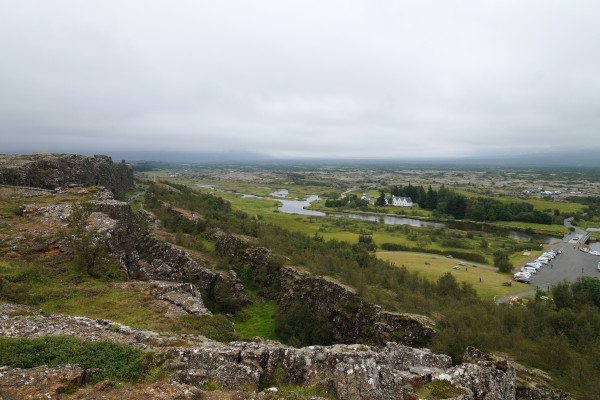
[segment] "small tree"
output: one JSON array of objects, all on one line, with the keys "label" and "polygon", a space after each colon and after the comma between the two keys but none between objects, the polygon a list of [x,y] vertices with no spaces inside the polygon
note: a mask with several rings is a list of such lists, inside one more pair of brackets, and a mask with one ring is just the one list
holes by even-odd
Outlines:
[{"label": "small tree", "polygon": [[367,250],[371,251],[375,251],[376,249],[376,244],[374,243],[372,235],[369,234],[365,234],[361,233],[358,238],[358,242],[359,244],[364,246]]},{"label": "small tree", "polygon": [[503,252],[496,252],[494,255],[494,265],[498,268],[500,272],[507,273],[512,272],[513,268],[512,262],[511,264],[507,253]]},{"label": "small tree", "polygon": [[384,206],[386,205],[385,198],[385,193],[384,191],[380,191],[380,195],[376,201],[375,204],[378,206]]},{"label": "small tree", "polygon": [[102,257],[107,254],[108,247],[101,233],[89,227],[88,221],[94,209],[94,205],[90,202],[82,202],[77,204],[73,207],[71,215],[67,219],[67,227],[64,232],[64,236],[74,253],[76,263],[81,267],[91,276],[97,277],[103,275],[104,269],[100,264]]}]

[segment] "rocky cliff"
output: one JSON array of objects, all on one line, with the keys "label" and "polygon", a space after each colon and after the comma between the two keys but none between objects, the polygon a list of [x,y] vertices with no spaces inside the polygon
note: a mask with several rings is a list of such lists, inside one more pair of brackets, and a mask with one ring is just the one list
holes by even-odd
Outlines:
[{"label": "rocky cliff", "polygon": [[[268,294],[276,300],[280,308],[286,309],[300,305],[308,308],[314,313],[319,315],[330,323],[330,334],[334,341],[340,343],[365,343],[383,345],[389,341],[412,346],[422,346],[435,336],[434,321],[422,315],[386,312],[380,306],[362,301],[354,289],[343,284],[332,278],[316,276],[298,267],[272,265],[270,261],[272,254],[271,250],[261,247],[252,247],[243,251],[239,257],[251,267],[255,278],[270,289]],[[219,247],[226,243],[228,249],[235,247],[230,244],[236,242],[236,238],[229,235],[220,235],[215,247],[219,252]]]},{"label": "rocky cliff", "polygon": [[355,343],[366,342],[382,345],[390,341],[412,346],[424,344],[436,334],[432,327],[436,324],[431,320],[422,315],[386,312],[381,307],[361,301],[353,289],[330,278],[318,277],[300,269],[291,267],[282,267],[280,278],[280,292],[277,298],[278,304],[284,308],[297,304],[303,304],[325,317],[331,323],[332,329],[331,335],[336,342],[345,343]]},{"label": "rocky cliff", "polygon": [[135,251],[129,249],[130,245],[125,243],[120,250],[121,258],[121,264],[130,277],[145,280],[150,279],[192,283],[201,291],[203,295],[221,302],[234,302],[241,306],[251,303],[244,292],[244,288],[234,271],[225,272],[213,269],[198,260],[193,258],[187,250],[179,246],[159,240],[152,232],[152,229],[144,228],[147,224],[154,224],[155,218],[151,213],[143,212],[139,216],[138,225],[142,227],[138,231],[135,240]]},{"label": "rocky cliff", "polygon": [[133,172],[131,167],[123,162],[115,164],[110,157],[99,155],[92,157],[70,154],[58,154],[36,153],[27,155],[0,155],[0,184],[19,186],[25,186],[52,189],[73,185],[94,186],[103,186],[109,189],[118,198],[122,198],[125,192],[133,188]]}]

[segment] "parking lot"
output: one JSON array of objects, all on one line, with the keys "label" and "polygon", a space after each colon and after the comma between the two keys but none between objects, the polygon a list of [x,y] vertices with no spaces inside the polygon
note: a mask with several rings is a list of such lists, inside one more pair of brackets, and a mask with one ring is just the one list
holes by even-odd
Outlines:
[{"label": "parking lot", "polygon": [[[543,290],[548,290],[549,287],[565,279],[574,282],[580,277],[585,276],[600,277],[600,272],[597,265],[600,261],[600,256],[595,256],[581,251],[577,248],[573,248],[574,244],[568,242],[555,245],[553,248],[563,249],[563,253],[552,260],[546,265],[539,269],[537,273],[532,275],[530,282],[534,286],[536,286]],[[552,269],[550,264],[553,264]]]}]

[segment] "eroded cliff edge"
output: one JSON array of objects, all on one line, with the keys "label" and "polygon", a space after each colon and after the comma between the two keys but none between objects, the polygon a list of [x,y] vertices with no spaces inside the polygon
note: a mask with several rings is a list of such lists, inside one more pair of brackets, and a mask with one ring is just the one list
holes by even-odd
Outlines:
[{"label": "eroded cliff edge", "polygon": [[35,187],[47,189],[55,189],[59,187],[67,187],[71,185],[94,186],[103,186],[107,188],[118,198],[122,198],[125,193],[133,188],[133,169],[124,162],[114,163],[110,157],[98,154],[93,157],[71,154],[36,153],[26,155],[16,155],[0,154],[0,184],[19,186]]}]

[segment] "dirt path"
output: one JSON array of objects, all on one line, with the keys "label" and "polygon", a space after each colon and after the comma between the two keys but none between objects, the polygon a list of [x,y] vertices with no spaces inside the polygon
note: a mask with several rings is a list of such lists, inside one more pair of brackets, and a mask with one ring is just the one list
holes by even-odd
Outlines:
[{"label": "dirt path", "polygon": [[536,292],[536,290],[532,290],[530,291],[524,292],[515,294],[513,295],[502,297],[496,300],[495,301],[496,304],[499,304],[504,303],[510,300],[511,298],[516,297],[522,297],[535,294]]}]

